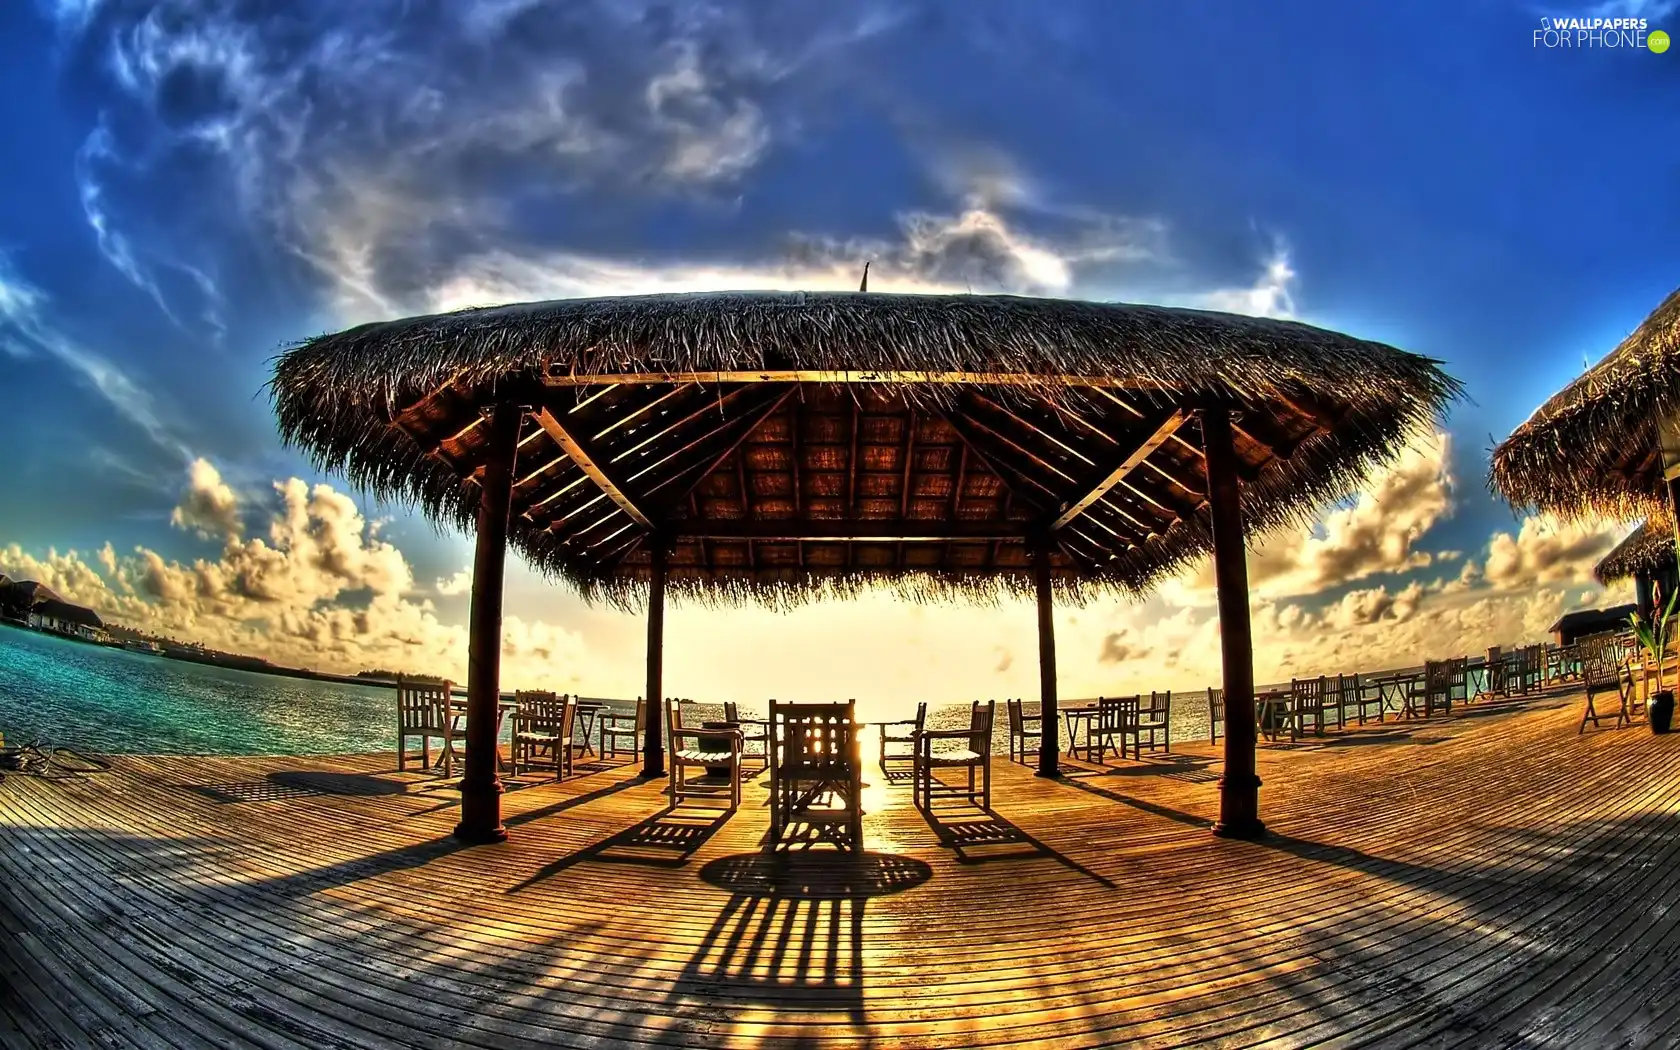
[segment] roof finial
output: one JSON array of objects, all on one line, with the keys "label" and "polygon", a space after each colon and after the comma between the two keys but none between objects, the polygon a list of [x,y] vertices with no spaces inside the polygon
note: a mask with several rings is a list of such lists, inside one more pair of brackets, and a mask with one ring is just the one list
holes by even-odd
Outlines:
[{"label": "roof finial", "polygon": [[859,289],[860,292],[868,292],[868,275],[870,262],[866,260]]}]

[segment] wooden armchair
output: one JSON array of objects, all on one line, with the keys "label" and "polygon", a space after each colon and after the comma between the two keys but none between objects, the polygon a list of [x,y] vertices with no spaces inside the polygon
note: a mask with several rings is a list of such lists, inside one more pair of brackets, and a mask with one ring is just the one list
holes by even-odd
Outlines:
[{"label": "wooden armchair", "polygon": [[1342,692],[1345,705],[1353,707],[1358,724],[1364,726],[1373,712],[1377,721],[1381,724],[1385,719],[1386,706],[1382,690],[1379,686],[1367,682],[1358,674],[1343,676]]},{"label": "wooden armchair", "polygon": [[1036,755],[1041,752],[1043,732],[1042,714],[1026,714],[1021,698],[1006,700],[1009,723],[1009,760],[1025,763],[1029,754]]},{"label": "wooden armchair", "polygon": [[1225,716],[1225,705],[1223,688],[1207,687],[1207,698],[1210,726],[1210,744],[1216,744],[1223,731]]},{"label": "wooden armchair", "polygon": [[716,798],[722,795],[716,784],[694,785],[688,779],[689,770],[704,769],[703,777],[716,769],[727,769],[729,811],[739,808],[742,752],[742,731],[737,727],[692,728],[684,725],[681,700],[668,699],[666,703],[669,747],[668,761],[671,803],[675,806],[693,797]]},{"label": "wooden armchair", "polygon": [[[634,756],[641,751],[641,738],[646,728],[647,705],[644,698],[637,697],[634,715],[604,711],[600,714],[599,721],[602,743],[601,758],[606,759],[625,753]],[[628,746],[623,745],[628,740]]]},{"label": "wooden armchair", "polygon": [[1316,678],[1302,679],[1292,679],[1290,693],[1291,739],[1296,739],[1310,731],[1315,735],[1322,735],[1325,728],[1325,698],[1327,679],[1321,676]]},{"label": "wooden armchair", "polygon": [[[878,764],[882,774],[890,778],[889,761],[913,766],[915,757],[915,738],[925,727],[927,703],[918,702],[915,718],[879,724],[879,755]],[[889,753],[888,744],[903,745],[911,749],[907,752]]]},{"label": "wooden armchair", "polygon": [[[925,811],[931,807],[933,797],[962,797],[972,803],[977,801],[983,810],[990,811],[990,764],[995,702],[989,700],[983,705],[977,702],[971,705],[970,726],[965,730],[924,730],[917,735],[913,787],[916,804]],[[967,773],[966,788],[944,783],[935,775],[935,769],[963,768]],[[961,741],[964,746],[953,750],[936,751],[933,743],[943,740]],[[980,772],[980,788],[976,789],[976,770]]]},{"label": "wooden armchair", "polygon": [[809,832],[801,841],[827,841],[846,851],[863,849],[861,767],[855,718],[855,701],[824,704],[785,703],[770,701],[771,762],[769,767],[771,814],[767,845],[772,848],[787,839],[795,824]]},{"label": "wooden armchair", "polygon": [[744,759],[747,755],[747,745],[755,743],[759,745],[758,757],[767,768],[769,761],[769,743],[768,720],[740,716],[738,702],[728,701],[724,703],[724,720],[736,723],[741,728]]},{"label": "wooden armchair", "polygon": [[1142,750],[1160,750],[1170,754],[1170,716],[1172,696],[1171,691],[1157,692],[1152,690],[1148,704],[1142,704],[1140,695],[1139,715],[1137,725],[1136,751],[1141,755]]},{"label": "wooden armchair", "polygon": [[444,775],[449,775],[454,749],[447,747],[454,726],[448,717],[446,701],[450,698],[452,687],[448,681],[434,684],[407,681],[399,678],[397,685],[398,727],[397,752],[398,771],[404,771],[410,754],[405,744],[409,738],[418,737],[421,744],[421,769],[431,768],[430,742],[433,738],[440,740],[439,761],[445,764]]},{"label": "wooden armchair", "polygon": [[532,765],[532,756],[546,752],[553,761],[556,779],[563,779],[574,772],[573,716],[572,697],[540,691],[518,691],[516,695],[516,705],[511,740],[511,773],[517,777],[522,765]]},{"label": "wooden armchair", "polygon": [[[1130,753],[1141,758],[1137,745],[1140,695],[1121,698],[1098,698],[1097,712],[1089,727],[1086,745],[1086,761],[1102,762],[1111,747],[1124,759]],[[1128,749],[1128,739],[1132,742]]]}]

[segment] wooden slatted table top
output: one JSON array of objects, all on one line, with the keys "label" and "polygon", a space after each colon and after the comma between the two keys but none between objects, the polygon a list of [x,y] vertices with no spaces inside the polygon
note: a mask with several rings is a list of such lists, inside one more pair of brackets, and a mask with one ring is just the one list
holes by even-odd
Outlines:
[{"label": "wooden slatted table top", "polygon": [[210,1047],[866,1046],[1047,1045],[1558,1047],[1673,1045],[1680,1030],[1674,872],[1680,869],[1680,737],[1653,737],[1645,727],[1575,735],[1578,698],[1541,697],[1427,722],[1383,725],[1260,750],[1262,812],[1274,834],[1263,844],[1213,839],[1219,764],[1204,744],[1168,760],[1084,766],[1058,783],[996,758],[993,815],[950,803],[929,821],[909,805],[909,784],[870,775],[865,856],[808,855],[773,864],[759,852],[768,796],[762,777],[745,786],[743,810],[720,822],[697,808],[663,814],[663,783],[635,780],[633,767],[582,763],[576,779],[511,790],[504,798],[510,842],[466,849],[447,837],[458,816],[456,793],[423,774],[394,775],[392,758],[122,758],[108,775],[61,783],[14,777],[0,784],[0,1046]]}]

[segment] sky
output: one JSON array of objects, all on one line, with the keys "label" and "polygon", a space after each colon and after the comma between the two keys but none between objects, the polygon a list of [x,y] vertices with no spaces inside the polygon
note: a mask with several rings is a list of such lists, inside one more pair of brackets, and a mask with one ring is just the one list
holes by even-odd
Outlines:
[{"label": "sky", "polygon": [[[1003,292],[1181,305],[1296,318],[1440,359],[1469,393],[1441,425],[1307,531],[1265,537],[1251,552],[1259,680],[1420,662],[1424,657],[1537,638],[1562,610],[1623,598],[1593,585],[1589,567],[1631,524],[1560,525],[1515,514],[1486,491],[1488,450],[1549,395],[1610,349],[1674,288],[1680,229],[1680,48],[1545,46],[1536,32],[1555,18],[1629,18],[1680,33],[1676,0],[1537,4],[1490,0],[1393,4],[1020,2],[693,3],[468,0],[16,0],[0,5],[0,358],[8,453],[0,459],[0,573],[41,580],[121,623],[321,669],[395,668],[464,677],[469,539],[321,473],[279,442],[263,388],[274,355],[295,341],[372,319],[531,298],[709,288],[853,288],[866,260],[873,290]],[[666,689],[695,699],[856,698],[873,706],[1036,694],[1034,611],[1025,605],[919,608],[873,596],[786,614],[673,607],[667,622]],[[1062,690],[1071,696],[1218,683],[1211,571],[1202,565],[1147,598],[1057,611]],[[646,629],[637,617],[590,606],[515,560],[509,564],[504,685],[638,694]]]}]

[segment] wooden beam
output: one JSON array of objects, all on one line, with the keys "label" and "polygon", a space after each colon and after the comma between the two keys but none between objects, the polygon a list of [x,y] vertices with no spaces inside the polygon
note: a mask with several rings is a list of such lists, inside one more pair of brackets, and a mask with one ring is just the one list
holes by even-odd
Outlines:
[{"label": "wooden beam", "polygon": [[[798,388],[790,387],[769,399],[754,412],[739,416],[684,446],[671,455],[681,454],[727,431],[730,425],[739,425],[740,429],[723,450],[710,458],[696,475],[684,495],[690,492],[714,471],[754,433],[760,425],[778,410]],[[686,468],[646,488],[649,496],[687,474],[691,468]],[[651,471],[672,456],[668,456],[646,469]],[[642,476],[646,470],[632,476],[633,480]]]},{"label": "wooden beam", "polygon": [[[799,407],[790,410],[790,424],[789,429],[793,511],[795,519],[802,515],[802,502],[800,461],[801,457],[800,428],[801,418]],[[796,561],[799,568],[804,569],[804,544],[796,542]]]},{"label": "wooden beam", "polygon": [[791,542],[945,542],[963,539],[1021,541],[1029,532],[1025,523],[885,520],[881,521],[772,519],[718,520],[678,521],[671,524],[672,535],[678,539]]},{"label": "wooden beam", "polygon": [[1258,779],[1255,762],[1256,736],[1252,634],[1249,605],[1244,528],[1239,481],[1229,411],[1211,407],[1200,414],[1208,472],[1208,494],[1212,521],[1213,555],[1219,614],[1226,726],[1223,775],[1220,780],[1221,810],[1213,831],[1222,837],[1257,838],[1266,830],[1258,815]]},{"label": "wooden beam", "polygon": [[[947,519],[953,522],[962,520],[960,516],[961,503],[967,475],[969,448],[959,437],[957,446],[959,455],[958,466],[947,512]],[[951,546],[947,544],[946,549],[942,552],[941,567],[948,569]]]},{"label": "wooden beam", "polygon": [[[856,496],[858,469],[859,439],[861,409],[854,394],[851,399],[850,452],[848,462],[847,501],[847,516],[850,520],[856,517]],[[846,552],[848,570],[852,567],[854,547],[848,546]]]},{"label": "wooden beam", "polygon": [[460,783],[461,815],[453,836],[471,843],[500,842],[508,837],[499,813],[503,788],[498,775],[497,739],[504,577],[512,488],[523,409],[502,403],[493,409],[481,482],[469,616],[467,711],[464,770]]},{"label": "wooden beam", "polygon": [[1042,388],[1060,386],[1089,387],[1107,389],[1159,389],[1159,383],[1148,378],[1095,376],[1060,376],[1048,379],[1043,374],[953,371],[892,370],[775,370],[701,372],[549,373],[542,382],[549,387],[574,387],[607,384],[637,385],[685,383],[692,384],[775,383],[942,385],[974,385]]},{"label": "wooden beam", "polygon": [[1041,738],[1038,776],[1054,778],[1059,777],[1059,725],[1057,672],[1053,622],[1051,544],[1041,538],[1033,549],[1032,558],[1037,604],[1041,698]]},{"label": "wooden beam", "polygon": [[607,471],[604,462],[598,460],[592,449],[568,431],[548,409],[544,408],[537,415],[539,424],[557,444],[623,512],[644,529],[654,530],[654,524]]},{"label": "wooden beam", "polygon": [[[979,440],[968,420],[956,414],[940,411],[940,415],[969,447],[977,459],[996,476],[1013,497],[1046,513],[1049,508],[1039,501],[1025,495],[1010,484],[1009,478],[980,447]],[[1053,498],[1058,496],[1054,491],[1017,471],[1010,471],[1018,476],[1046,492]]]},{"label": "wooden beam", "polygon": [[1181,409],[1174,412],[1146,435],[1144,439],[1092,483],[1084,484],[1084,494],[1064,507],[1060,514],[1051,522],[1049,527],[1052,532],[1061,529],[1083,513],[1093,504],[1102,499],[1118,484],[1135,470],[1183,425],[1189,416]]}]

